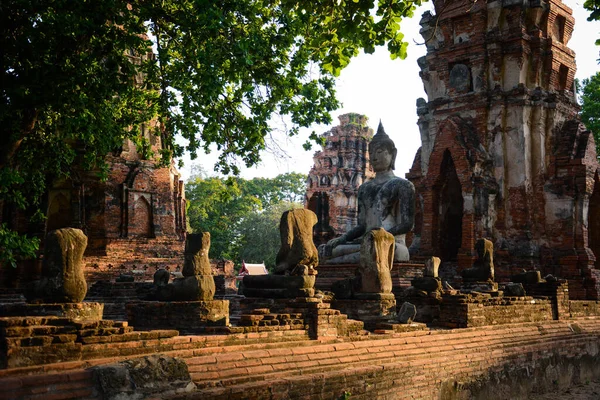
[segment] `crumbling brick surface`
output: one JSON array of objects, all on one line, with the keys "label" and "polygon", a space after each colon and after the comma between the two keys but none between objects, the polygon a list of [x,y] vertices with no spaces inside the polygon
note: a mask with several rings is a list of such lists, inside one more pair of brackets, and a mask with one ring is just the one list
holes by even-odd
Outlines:
[{"label": "crumbling brick surface", "polygon": [[[226,346],[222,337],[195,336],[165,339],[165,344],[180,343],[181,350],[165,350],[164,355],[184,358],[197,389],[183,397],[190,398],[238,399],[247,398],[308,398],[323,399],[338,398],[345,393],[357,398],[455,398],[456,394],[468,398],[524,398],[532,391],[543,392],[550,387],[565,387],[574,382],[582,382],[599,374],[597,346],[600,319],[581,319],[572,321],[553,321],[472,328],[456,330],[418,331],[356,338],[344,341],[336,340],[241,344],[231,340]],[[0,371],[0,396],[26,397],[35,393],[72,398],[71,391],[80,391],[80,397],[93,397],[94,380],[90,370],[86,370],[82,363],[53,364],[44,370]],[[193,350],[182,349],[194,342],[209,344],[204,348],[198,346]],[[117,360],[113,357],[90,365],[109,364]],[[211,343],[218,343],[218,349]]]},{"label": "crumbling brick surface", "polygon": [[[134,144],[127,140],[121,148],[106,156],[105,160],[108,166],[108,179],[102,180],[97,171],[86,171],[76,166],[68,179],[56,181],[51,184],[47,196],[47,220],[45,225],[32,224],[25,213],[15,213],[8,221],[15,230],[38,235],[43,240],[46,233],[54,229],[72,227],[83,230],[88,238],[88,244],[84,258],[86,279],[91,282],[101,279],[113,279],[125,270],[140,270],[144,267],[169,267],[173,269],[182,264],[186,227],[184,184],[173,164],[166,167],[160,166],[157,158],[143,159],[138,153]],[[11,270],[11,266],[1,266],[0,271],[0,286],[22,286],[39,275],[40,260],[21,265],[17,272]],[[142,128],[142,133],[150,141],[154,154],[159,154],[161,146],[159,137],[150,133],[151,125]]]},{"label": "crumbling brick surface", "polygon": [[594,251],[600,252],[600,235],[596,236],[594,222],[600,214],[600,190],[596,190],[598,165],[592,134],[577,120],[578,107],[573,90],[575,63],[574,53],[567,45],[575,23],[570,9],[559,0],[548,1],[546,6],[536,4],[491,2],[475,3],[465,0],[449,3],[435,2],[436,16],[426,12],[421,19],[422,32],[427,48],[427,55],[419,60],[421,75],[428,98],[417,102],[422,145],[407,176],[416,187],[418,200],[415,232],[420,238],[420,247],[416,258],[434,255],[458,265],[458,272],[471,266],[474,258],[474,241],[483,236],[495,243],[496,278],[502,282],[524,269],[540,269],[543,275],[550,274],[568,280],[572,298],[598,298],[599,292]]}]

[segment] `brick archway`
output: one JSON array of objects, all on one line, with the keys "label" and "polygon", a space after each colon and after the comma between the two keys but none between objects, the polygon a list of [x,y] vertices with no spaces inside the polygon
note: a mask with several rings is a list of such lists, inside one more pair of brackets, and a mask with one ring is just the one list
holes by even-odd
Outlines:
[{"label": "brick archway", "polygon": [[[429,254],[439,256],[445,261],[457,261],[459,267],[465,267],[471,265],[475,234],[474,229],[474,217],[472,208],[473,186],[471,179],[473,172],[472,161],[476,150],[470,147],[476,147],[465,138],[469,137],[472,143],[474,135],[470,132],[471,128],[460,117],[451,117],[441,123],[429,161],[429,166],[423,184],[423,220],[421,240],[421,250],[424,255]],[[452,204],[442,204],[448,201]],[[450,260],[443,259],[450,256]]]},{"label": "brick archway", "polygon": [[334,234],[333,230],[330,225],[329,203],[330,201],[328,194],[323,192],[314,192],[308,201],[306,208],[314,212],[317,216],[318,223],[313,228],[313,239],[316,245],[325,244],[329,240],[333,238]]},{"label": "brick archway", "polygon": [[434,254],[444,261],[457,261],[457,257],[462,244],[462,223],[464,208],[464,200],[462,194],[462,189],[450,151],[446,149],[443,158],[437,183],[434,187],[434,209],[438,211],[434,219],[434,224],[433,231],[437,240],[433,242]]}]

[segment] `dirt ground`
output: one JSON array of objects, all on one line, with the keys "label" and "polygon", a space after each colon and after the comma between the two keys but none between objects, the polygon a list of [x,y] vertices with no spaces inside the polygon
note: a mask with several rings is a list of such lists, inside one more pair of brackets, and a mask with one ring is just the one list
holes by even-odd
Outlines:
[{"label": "dirt ground", "polygon": [[559,391],[546,393],[542,395],[540,394],[533,394],[527,399],[532,400],[600,400],[600,380],[595,380],[588,383],[579,384],[567,389]]}]

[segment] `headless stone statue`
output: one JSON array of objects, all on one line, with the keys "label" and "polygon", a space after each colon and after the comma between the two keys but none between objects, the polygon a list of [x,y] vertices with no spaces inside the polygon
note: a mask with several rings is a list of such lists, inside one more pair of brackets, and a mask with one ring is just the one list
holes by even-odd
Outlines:
[{"label": "headless stone statue", "polygon": [[155,274],[156,299],[160,301],[208,301],[213,300],[216,288],[208,256],[210,247],[210,234],[207,232],[196,234],[191,234],[187,235],[184,257],[183,278],[176,279],[173,283],[165,285],[164,277]]},{"label": "headless stone statue", "polygon": [[481,282],[494,281],[493,244],[491,241],[482,238],[477,241],[475,245],[475,249],[478,257],[475,261],[473,267],[462,271],[463,282]]},{"label": "headless stone statue", "polygon": [[274,270],[274,274],[279,275],[312,275],[316,274],[315,268],[319,262],[317,250],[314,244],[312,236],[313,227],[317,222],[317,217],[315,213],[307,209],[295,209],[284,212],[281,218],[280,227],[281,246],[276,258],[276,266]]},{"label": "headless stone statue", "polygon": [[365,236],[360,248],[360,260],[358,272],[360,282],[358,292],[365,293],[391,293],[392,287],[391,271],[394,257],[394,236],[381,228],[368,232]]},{"label": "headless stone statue", "polygon": [[381,123],[380,123],[376,134],[369,145],[369,156],[372,167],[376,174],[374,178],[360,186],[358,194],[358,225],[340,237],[330,241],[321,249],[323,264],[359,263],[360,257],[360,245],[366,233],[381,228],[392,234],[395,238],[394,262],[404,262],[409,260],[409,253],[405,243],[405,236],[414,226],[415,189],[412,183],[404,179],[395,176],[393,172],[397,150],[393,142],[385,132]]},{"label": "headless stone statue", "polygon": [[83,301],[87,292],[87,284],[85,279],[82,260],[84,252],[87,246],[87,238],[81,230],[72,228],[65,228],[52,231],[46,236],[45,253],[42,270],[42,279],[31,283],[25,290],[25,295],[28,301],[32,302],[57,303],[77,303]]}]

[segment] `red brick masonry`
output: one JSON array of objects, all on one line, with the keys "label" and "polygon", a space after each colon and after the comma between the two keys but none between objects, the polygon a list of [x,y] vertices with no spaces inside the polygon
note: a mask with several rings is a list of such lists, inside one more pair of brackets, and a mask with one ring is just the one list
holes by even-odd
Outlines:
[{"label": "red brick masonry", "polygon": [[[244,339],[221,336],[187,336],[156,340],[149,350],[184,358],[188,364],[191,375],[198,389],[184,398],[238,399],[259,398],[285,399],[290,398],[332,399],[349,392],[353,399],[392,398],[449,398],[458,394],[471,398],[517,398],[526,391],[539,390],[546,387],[584,381],[600,374],[599,352],[600,318],[584,318],[570,321],[555,321],[451,330],[420,331],[342,340],[239,344],[254,340],[249,333]],[[124,358],[116,355],[102,360],[80,361],[0,371],[0,398],[60,399],[79,398],[98,398],[91,373],[86,368]],[[107,350],[120,345],[107,343]]]}]

